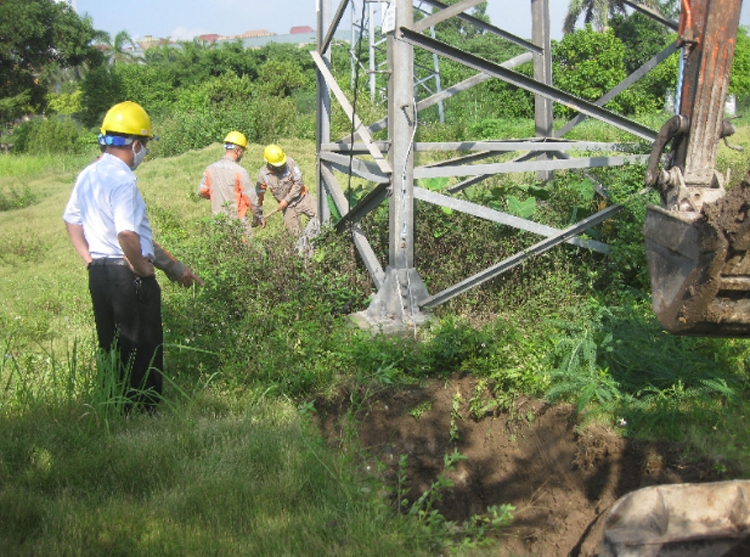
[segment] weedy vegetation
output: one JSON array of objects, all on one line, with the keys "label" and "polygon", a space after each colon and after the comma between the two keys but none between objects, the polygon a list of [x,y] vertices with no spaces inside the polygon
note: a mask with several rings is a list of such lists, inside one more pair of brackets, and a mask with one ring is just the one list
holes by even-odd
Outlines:
[{"label": "weedy vegetation", "polygon": [[[55,45],[44,44],[34,71],[10,61],[11,78],[0,81],[0,144],[13,152],[0,154],[0,511],[0,545],[2,556],[289,555],[322,556],[477,555],[501,539],[516,510],[502,502],[457,525],[440,514],[440,500],[451,487],[450,473],[461,460],[462,423],[505,414],[518,421],[534,419],[517,401],[534,398],[574,405],[582,427],[595,421],[635,440],[678,441],[687,453],[710,458],[727,478],[750,475],[748,415],[748,343],[740,339],[672,338],[660,329],[651,311],[642,233],[646,204],[657,200],[653,193],[642,194],[643,166],[558,172],[550,183],[539,183],[532,173],[492,177],[456,195],[485,206],[561,229],[613,203],[624,207],[616,217],[586,231],[585,236],[613,247],[607,256],[566,243],[437,308],[428,323],[413,335],[388,337],[355,328],[348,315],[367,309],[373,287],[349,235],[325,227],[310,258],[300,257],[278,214],[249,240],[234,222],[213,216],[196,189],[204,168],[223,154],[218,141],[231,129],[241,130],[251,142],[242,163],[255,174],[265,144],[279,141],[301,166],[308,187],[315,191],[316,69],[308,46],[270,44],[246,49],[240,41],[209,45],[197,41],[151,47],[137,60],[113,45],[98,44],[91,23],[51,20]],[[127,98],[146,108],[162,140],[150,143],[150,160],[137,173],[157,240],[202,276],[206,286],[181,289],[162,278],[166,393],[156,416],[126,411],[113,355],[97,353],[86,271],[70,245],[61,216],[77,173],[99,154],[95,139],[107,108]],[[365,474],[366,450],[357,443],[360,418],[379,391],[430,382],[468,376],[475,382],[470,397],[453,397],[448,435],[456,446],[434,483],[417,496],[406,480],[407,455],[399,455],[402,470],[393,486],[377,466]],[[415,264],[429,292],[437,292],[535,244],[539,237],[451,210],[415,202]],[[675,39],[669,32],[653,30],[642,14],[614,15],[605,33],[585,26],[553,44],[555,85],[594,102]],[[533,94],[493,78],[420,112],[415,142],[531,137],[535,134]],[[667,120],[663,93],[677,82],[678,52],[606,105],[657,130]],[[496,62],[507,61],[525,49],[447,20],[435,26],[435,38]],[[315,409],[348,396],[342,443],[334,450],[318,431]],[[625,143],[645,154],[649,148],[612,127],[587,119],[566,134],[566,138]],[[739,111],[748,107],[748,30],[739,30],[730,90],[737,95]],[[384,266],[388,259],[388,213],[384,205],[358,223]],[[386,118],[386,104],[370,98],[366,79],[356,79],[351,102],[363,122]],[[732,187],[746,175],[746,156],[720,144],[718,166]],[[332,40],[329,65],[342,84],[351,81],[350,45]],[[450,60],[440,60],[441,84],[447,89],[471,77],[475,71]],[[33,26],[17,25],[4,35],[15,53],[34,47]],[[351,206],[374,187],[359,177],[338,176]],[[335,102],[331,109],[331,138],[355,134],[348,116]],[[737,118],[732,144],[750,147],[748,118]],[[415,52],[418,80],[435,67],[429,52]],[[418,185],[440,193],[458,179],[427,179]],[[560,129],[572,110],[557,104],[555,129]],[[416,421],[432,410],[426,404],[409,410]],[[419,165],[436,162],[435,153],[417,153]],[[486,162],[507,162],[520,153],[504,153]],[[377,87],[386,90],[387,74],[375,74]],[[71,42],[81,56],[62,56]],[[60,5],[38,2],[42,14]],[[531,76],[529,62],[515,69]]]},{"label": "weedy vegetation", "polygon": [[[451,483],[446,474],[463,456],[457,451],[445,457],[445,472],[419,497],[410,501],[404,473],[396,485],[386,485],[376,471],[364,475],[356,464],[364,457],[356,442],[357,412],[378,389],[469,375],[477,380],[470,398],[454,397],[449,436],[460,441],[461,421],[512,412],[520,396],[573,403],[584,425],[596,420],[634,439],[668,439],[682,443],[687,452],[708,456],[735,478],[750,474],[750,432],[741,426],[747,418],[749,344],[745,340],[672,337],[661,331],[651,311],[641,233],[645,204],[654,197],[641,195],[643,166],[557,174],[552,184],[537,184],[532,177],[495,178],[466,197],[555,226],[563,226],[606,203],[623,203],[624,211],[588,234],[614,246],[607,257],[565,244],[440,307],[417,335],[388,337],[355,328],[347,315],[367,308],[372,286],[348,236],[324,229],[312,258],[300,257],[278,218],[247,240],[233,221],[213,216],[195,191],[203,168],[222,154],[217,144],[175,157],[157,158],[137,171],[157,240],[199,273],[206,285],[182,290],[162,277],[167,392],[156,416],[122,412],[121,387],[112,382],[113,357],[96,352],[86,273],[68,241],[61,217],[76,172],[96,155],[0,156],[0,277],[0,543],[4,555],[384,555],[472,554],[502,534],[515,510],[509,505],[496,506],[458,526],[441,516],[435,505]],[[418,202],[416,210],[417,266],[430,291],[437,291],[536,242],[533,236]],[[334,397],[348,391],[351,411],[343,450],[331,450],[315,427],[315,401]],[[381,207],[360,223],[377,253],[387,253],[387,211]],[[314,144],[298,139],[286,144],[314,188]],[[261,159],[262,145],[251,145],[243,162],[252,173]],[[431,408],[420,404],[409,412],[417,420]],[[736,175],[745,171],[731,154],[726,159]],[[593,194],[593,183],[607,187],[609,199]]]}]

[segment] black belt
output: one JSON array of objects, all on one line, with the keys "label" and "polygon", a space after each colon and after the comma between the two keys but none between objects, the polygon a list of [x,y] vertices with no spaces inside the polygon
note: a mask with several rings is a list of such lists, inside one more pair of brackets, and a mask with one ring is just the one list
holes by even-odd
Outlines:
[{"label": "black belt", "polygon": [[127,261],[123,258],[98,258],[93,260],[89,263],[89,267],[94,266],[116,265],[117,266],[126,266],[128,265]]}]

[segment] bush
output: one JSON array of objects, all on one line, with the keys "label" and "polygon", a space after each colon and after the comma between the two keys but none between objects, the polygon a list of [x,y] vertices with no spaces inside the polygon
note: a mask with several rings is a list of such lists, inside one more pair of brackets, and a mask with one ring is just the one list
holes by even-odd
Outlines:
[{"label": "bush", "polygon": [[[625,48],[611,29],[601,32],[594,31],[589,23],[586,28],[567,35],[558,43],[553,43],[553,73],[557,87],[585,100],[596,101],[626,77],[624,61]],[[575,114],[574,110],[557,103],[554,108],[556,115],[568,117]],[[620,112],[621,106],[616,98],[605,105],[612,110]]]},{"label": "bush", "polygon": [[226,111],[219,106],[213,107],[202,107],[186,112],[176,112],[157,123],[156,128],[161,141],[149,144],[149,149],[157,156],[175,156],[196,149],[200,149],[223,139],[229,130],[240,130],[252,143],[257,135],[253,115],[246,109],[235,107]]},{"label": "bush", "polygon": [[83,152],[88,142],[84,132],[83,135],[80,128],[71,118],[54,116],[49,118],[39,118],[30,120],[21,124],[14,129],[11,138],[16,153],[46,154],[75,154]]},{"label": "bush", "polygon": [[[221,140],[229,130],[239,130],[247,137],[248,141],[256,143],[269,143],[294,134],[303,125],[300,121],[295,101],[291,97],[268,95],[246,77],[239,77],[231,71],[218,76],[210,78],[201,84],[182,92],[173,110],[165,114],[156,129],[162,139],[153,149],[154,155],[173,156],[194,149],[199,149]],[[309,124],[309,128],[304,135],[314,134],[314,121]]]},{"label": "bush", "polygon": [[0,189],[0,212],[15,210],[24,208],[33,205],[37,203],[37,197],[29,186],[24,186],[22,191],[19,191],[17,187],[11,186],[12,187]]},{"label": "bush", "polygon": [[534,124],[533,120],[524,119],[498,118],[485,118],[474,123],[469,126],[469,133],[471,136],[481,140],[500,139],[518,137],[532,137],[534,134]]},{"label": "bush", "polygon": [[[335,245],[344,243],[333,235],[324,233],[314,258],[310,261],[297,253],[294,240],[284,232],[279,236],[260,239],[244,240],[241,226],[223,214],[201,220],[199,233],[182,240],[180,255],[195,268],[204,269],[202,275],[205,285],[194,298],[188,291],[181,291],[164,307],[165,319],[176,324],[165,336],[165,340],[178,354],[170,354],[170,365],[176,365],[178,374],[209,370],[222,372],[220,381],[235,388],[251,388],[259,384],[272,385],[272,391],[298,397],[326,387],[337,373],[350,369],[349,359],[338,354],[338,346],[349,344],[347,320],[342,315],[362,308],[361,271],[347,275],[348,270],[357,267],[350,261],[352,254]],[[165,215],[157,215],[156,226]]]},{"label": "bush", "polygon": [[80,89],[76,89],[74,93],[57,93],[48,95],[48,113],[66,116],[74,116],[80,113],[83,107],[82,102],[83,94]]}]

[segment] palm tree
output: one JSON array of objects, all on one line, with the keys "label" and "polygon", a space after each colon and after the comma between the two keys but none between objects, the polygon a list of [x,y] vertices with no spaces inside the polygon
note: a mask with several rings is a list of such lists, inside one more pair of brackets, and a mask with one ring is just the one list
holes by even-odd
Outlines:
[{"label": "palm tree", "polygon": [[144,60],[149,64],[155,63],[158,64],[164,64],[176,61],[178,57],[178,50],[170,46],[170,39],[168,38],[163,40],[159,43],[149,47],[144,51],[143,56]]},{"label": "palm tree", "polygon": [[607,28],[608,19],[611,14],[619,13],[626,14],[624,0],[570,0],[568,11],[563,26],[563,31],[565,34],[572,33],[579,18],[584,13],[584,23],[591,23],[595,31],[602,31]]},{"label": "palm tree", "polygon": [[[570,0],[569,8],[562,28],[565,34],[572,33],[581,14],[584,14],[584,23],[591,23],[595,31],[604,31],[608,26],[608,21],[610,16],[618,13],[627,15],[625,0]],[[679,14],[679,0],[641,0],[642,4],[651,9],[656,9],[665,15],[670,16],[675,13]]]},{"label": "palm tree", "polygon": [[134,62],[136,59],[134,52],[136,46],[129,34],[125,31],[121,31],[116,34],[113,41],[108,32],[101,31],[97,33],[96,39],[104,48],[108,56],[110,64],[129,63]]}]

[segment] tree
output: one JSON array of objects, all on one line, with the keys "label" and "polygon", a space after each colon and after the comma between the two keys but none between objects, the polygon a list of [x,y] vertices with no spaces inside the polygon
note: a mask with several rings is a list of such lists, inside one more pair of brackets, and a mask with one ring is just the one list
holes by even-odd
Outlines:
[{"label": "tree", "polygon": [[69,67],[84,64],[95,66],[102,63],[102,55],[90,44],[96,35],[89,18],[82,19],[65,3],[57,3],[52,0],[3,0],[0,4],[0,91],[0,123],[8,123],[25,114],[32,112],[42,112],[46,105],[46,95],[49,87],[45,76],[53,75],[55,67]]},{"label": "tree", "polygon": [[681,0],[657,0],[655,6],[662,15],[668,18],[677,20],[680,16],[681,4]]},{"label": "tree", "polygon": [[266,95],[280,97],[290,97],[296,89],[300,89],[308,83],[303,73],[297,65],[290,61],[282,61],[270,60],[261,67],[259,76],[260,90]]},{"label": "tree", "polygon": [[[552,45],[553,73],[556,77],[556,86],[588,101],[597,100],[626,77],[624,62],[624,45],[615,35],[612,29],[601,32],[593,31],[591,24],[587,24],[586,28],[564,36],[561,42]],[[614,110],[621,109],[619,101],[615,99],[605,106]],[[554,110],[570,115],[572,111],[559,104]]]},{"label": "tree", "polygon": [[89,72],[81,83],[82,99],[82,110],[80,117],[83,124],[87,127],[92,127],[100,123],[104,115],[109,108],[118,102],[130,99],[125,99],[122,92],[122,86],[120,78],[108,66],[100,66]]},{"label": "tree", "polygon": [[[655,55],[660,52],[676,39],[675,34],[661,24],[640,13],[636,12],[628,16],[616,15],[612,17],[610,23],[616,37],[621,40],[625,47],[624,62],[626,73],[630,74],[634,72]],[[618,98],[627,114],[641,114],[663,109],[668,89],[674,91],[676,84],[679,53],[675,53],[656,67],[621,94]]]},{"label": "tree", "polygon": [[750,93],[750,37],[748,37],[748,27],[739,27],[737,34],[732,69],[730,75],[729,92],[739,97],[747,97]]},{"label": "tree", "polygon": [[[480,29],[458,17],[452,17],[436,25],[436,33],[440,39],[451,44],[457,44],[461,38],[468,38],[483,33]],[[490,23],[490,19],[486,12],[487,6],[487,2],[482,2],[473,8],[469,13],[469,15],[486,23]],[[459,0],[443,0],[443,3],[450,6],[458,3]],[[419,15],[415,13],[415,19],[422,19]],[[439,11],[434,7],[433,13]]]},{"label": "tree", "polygon": [[[584,14],[584,24],[591,24],[595,30],[601,32],[608,28],[609,18],[618,14],[627,15],[625,0],[570,0],[568,11],[563,26],[563,33],[568,34],[573,32],[576,24],[582,14]],[[661,4],[656,0],[645,0],[641,3],[652,8],[658,9],[665,13],[671,14],[674,0],[662,0]]]},{"label": "tree", "polygon": [[584,14],[584,23],[592,25],[593,29],[597,31],[602,31],[606,29],[608,25],[609,15],[617,13],[626,14],[624,1],[620,0],[571,0],[563,26],[563,33],[568,34],[574,31],[576,23],[582,14]]},{"label": "tree", "polygon": [[177,52],[175,48],[170,47],[168,41],[161,42],[161,44],[149,47],[143,54],[144,59],[147,64],[169,64],[175,61],[177,57]]},{"label": "tree", "polygon": [[106,49],[106,53],[109,59],[110,64],[130,63],[136,61],[136,57],[134,53],[135,46],[134,42],[128,33],[124,30],[117,33],[112,40],[109,33],[102,31],[97,33],[97,39]]},{"label": "tree", "polygon": [[636,12],[628,16],[624,16],[620,14],[614,15],[611,19],[610,24],[617,38],[621,40],[625,46],[625,65],[627,73],[632,73],[675,39],[671,35],[670,30],[658,22],[640,13]]}]

